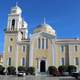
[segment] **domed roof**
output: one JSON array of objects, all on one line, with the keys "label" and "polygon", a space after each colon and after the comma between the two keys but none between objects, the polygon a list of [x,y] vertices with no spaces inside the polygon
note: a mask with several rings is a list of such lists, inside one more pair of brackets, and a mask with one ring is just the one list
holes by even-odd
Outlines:
[{"label": "domed roof", "polygon": [[21,14],[22,12],[21,8],[17,5],[16,6],[12,8],[11,13],[16,14]]},{"label": "domed roof", "polygon": [[33,32],[33,33],[44,32],[45,32],[52,35],[56,35],[55,32],[55,30],[48,24],[41,24],[37,26],[37,27]]}]

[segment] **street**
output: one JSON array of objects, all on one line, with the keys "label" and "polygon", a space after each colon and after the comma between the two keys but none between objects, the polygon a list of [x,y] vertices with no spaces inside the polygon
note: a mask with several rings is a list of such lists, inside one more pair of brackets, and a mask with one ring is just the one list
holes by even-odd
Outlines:
[{"label": "street", "polygon": [[9,76],[0,75],[0,80],[77,80],[73,77],[52,77],[40,76],[26,76],[24,77],[12,76],[9,75]]}]

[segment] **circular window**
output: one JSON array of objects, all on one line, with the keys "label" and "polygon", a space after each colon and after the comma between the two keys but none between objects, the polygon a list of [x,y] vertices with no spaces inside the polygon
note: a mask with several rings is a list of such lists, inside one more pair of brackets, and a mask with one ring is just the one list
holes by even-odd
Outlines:
[{"label": "circular window", "polygon": [[12,37],[10,40],[13,41]]}]

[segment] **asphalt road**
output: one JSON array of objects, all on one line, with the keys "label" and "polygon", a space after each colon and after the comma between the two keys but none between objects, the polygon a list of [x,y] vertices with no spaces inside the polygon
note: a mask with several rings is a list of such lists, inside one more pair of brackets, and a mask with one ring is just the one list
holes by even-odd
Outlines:
[{"label": "asphalt road", "polygon": [[27,76],[23,77],[13,76],[1,76],[0,74],[0,80],[77,80],[75,78],[71,77],[52,77],[40,76],[36,76],[38,77],[34,76]]}]

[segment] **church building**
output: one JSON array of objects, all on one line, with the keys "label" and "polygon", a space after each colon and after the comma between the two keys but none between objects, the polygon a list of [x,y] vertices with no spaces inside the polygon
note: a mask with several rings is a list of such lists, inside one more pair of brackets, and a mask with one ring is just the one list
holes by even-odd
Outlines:
[{"label": "church building", "polygon": [[18,68],[18,66],[33,67],[35,67],[36,71],[41,72],[45,72],[47,71],[49,66],[55,66],[57,67],[61,65],[75,65],[77,68],[77,70],[80,70],[80,40],[78,39],[57,39],[56,31],[52,28],[54,28],[53,24],[52,26],[48,24],[44,21],[44,23],[42,24],[37,25],[35,29],[33,31],[31,37],[28,36],[29,32],[28,34],[28,23],[23,19],[21,15],[22,15],[22,11],[20,7],[17,4],[16,6],[12,8],[10,14],[8,14],[8,21],[6,29],[4,30],[5,34],[4,41],[4,50],[3,61],[3,65],[6,67],[10,66],[14,66],[14,67]]}]

